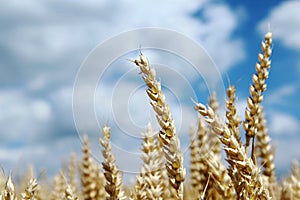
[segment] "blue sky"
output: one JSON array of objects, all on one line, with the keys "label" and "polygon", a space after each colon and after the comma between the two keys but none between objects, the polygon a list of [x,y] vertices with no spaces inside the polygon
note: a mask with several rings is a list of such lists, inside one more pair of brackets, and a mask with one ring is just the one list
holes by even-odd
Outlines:
[{"label": "blue sky", "polygon": [[[300,6],[299,1],[222,1],[192,0],[187,2],[175,1],[134,1],[121,2],[104,0],[100,1],[23,1],[13,0],[2,4],[0,11],[0,105],[1,112],[0,119],[0,162],[5,170],[23,171],[27,163],[33,163],[37,169],[45,168],[49,175],[56,173],[61,164],[66,161],[72,151],[81,156],[81,144],[74,123],[72,109],[72,99],[73,85],[78,71],[83,61],[96,46],[108,39],[125,31],[146,27],[154,27],[170,29],[186,35],[200,44],[208,53],[222,74],[225,86],[228,75],[232,84],[237,84],[239,114],[243,117],[251,78],[264,33],[268,30],[268,23],[273,34],[273,45],[272,66],[264,103],[272,143],[276,148],[276,163],[278,173],[287,173],[293,159],[300,159],[299,147],[300,135],[300,108],[297,101],[299,97],[300,54],[300,15],[297,10]],[[125,171],[132,169],[124,167],[130,161],[138,164],[139,148],[140,140],[130,138],[117,133],[116,122],[111,113],[109,97],[105,101],[105,95],[113,91],[114,86],[110,85],[116,77],[122,77],[122,73],[107,79],[107,84],[100,85],[96,100],[106,106],[96,111],[101,122],[106,121],[113,127],[112,139],[114,144],[118,163]],[[153,116],[142,88],[135,92],[132,98],[125,101],[121,98],[115,99],[115,104],[129,109],[115,111],[121,115],[127,112],[136,126],[133,135],[138,135],[137,130],[143,131],[148,119]],[[178,101],[172,94],[172,79],[171,75],[170,87],[166,89],[167,97],[174,114],[175,122],[185,123],[195,116],[194,109],[180,108]],[[131,74],[130,81],[122,82],[123,91],[129,91],[136,88],[136,84],[141,84],[140,76]],[[93,140],[92,144],[95,157],[101,159],[97,137],[101,134],[99,130],[88,134]],[[111,66],[126,65],[128,70],[134,66],[120,58]],[[184,147],[188,146],[188,136],[183,134],[181,138]],[[134,59],[137,55],[137,51],[124,57]],[[181,93],[179,85],[174,84],[174,91]],[[158,57],[149,52],[148,56],[154,60]],[[124,156],[124,151],[131,152],[133,156]],[[207,99],[207,91],[203,96],[202,102]],[[198,86],[195,82],[192,87],[201,87],[200,81]],[[187,123],[186,130],[191,125]]]}]

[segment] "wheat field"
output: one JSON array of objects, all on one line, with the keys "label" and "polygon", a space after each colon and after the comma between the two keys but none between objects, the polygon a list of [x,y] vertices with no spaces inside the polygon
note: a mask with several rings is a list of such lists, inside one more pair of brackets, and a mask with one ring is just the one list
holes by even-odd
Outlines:
[{"label": "wheat field", "polygon": [[[252,82],[245,112],[245,120],[241,121],[237,113],[235,86],[229,85],[227,89],[226,110],[226,121],[219,114],[219,104],[215,92],[210,95],[208,105],[196,102],[194,108],[198,115],[197,123],[190,131],[190,149],[189,173],[183,166],[183,154],[180,148],[180,143],[173,118],[165,96],[162,90],[161,84],[156,77],[156,72],[142,52],[137,60],[132,61],[140,70],[147,88],[146,92],[156,116],[160,129],[157,133],[149,123],[143,134],[142,153],[141,159],[143,163],[140,172],[137,176],[134,185],[125,185],[122,179],[122,173],[116,164],[116,159],[111,151],[110,128],[106,123],[102,129],[102,137],[99,142],[102,148],[103,163],[99,164],[92,158],[87,135],[83,138],[82,155],[80,159],[76,154],[71,154],[68,169],[62,169],[53,179],[51,184],[36,178],[31,171],[21,180],[13,181],[11,173],[0,176],[0,200],[14,200],[18,199],[31,200],[45,199],[58,200],[64,199],[69,200],[77,199],[88,200],[104,199],[111,200],[123,199],[142,200],[151,199],[155,200],[164,199],[172,200],[233,199],[258,200],[278,199],[287,200],[300,199],[300,170],[296,160],[291,168],[291,172],[280,181],[275,175],[274,152],[266,125],[262,103],[271,64],[270,58],[272,51],[272,33],[268,31],[261,46],[261,51],[258,55],[258,61],[255,67],[256,72],[252,76]],[[241,134],[245,134],[245,142],[241,138]]]}]

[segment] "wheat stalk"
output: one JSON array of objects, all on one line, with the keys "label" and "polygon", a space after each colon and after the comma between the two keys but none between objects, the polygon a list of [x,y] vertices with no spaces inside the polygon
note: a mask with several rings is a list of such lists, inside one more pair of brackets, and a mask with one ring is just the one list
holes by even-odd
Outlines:
[{"label": "wheat stalk", "polygon": [[151,100],[151,104],[153,108],[156,113],[156,117],[161,129],[159,133],[159,139],[163,142],[164,146],[164,155],[166,159],[166,166],[171,185],[176,191],[177,198],[183,200],[183,182],[185,178],[185,170],[183,166],[183,157],[180,148],[180,143],[176,131],[173,119],[172,119],[169,107],[166,103],[164,94],[161,89],[161,85],[156,79],[156,73],[154,68],[150,66],[147,58],[141,53],[139,59],[134,61],[134,62],[140,69],[143,75],[143,79],[148,87],[147,92],[148,95]]}]

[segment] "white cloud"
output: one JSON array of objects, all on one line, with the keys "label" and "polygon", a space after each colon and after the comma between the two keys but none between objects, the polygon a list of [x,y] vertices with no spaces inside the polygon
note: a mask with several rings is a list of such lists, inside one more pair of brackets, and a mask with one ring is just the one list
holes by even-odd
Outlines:
[{"label": "white cloud", "polygon": [[32,107],[33,113],[38,120],[45,121],[49,120],[52,116],[52,111],[50,106],[46,101],[42,100],[37,100],[32,102]]},{"label": "white cloud", "polygon": [[24,141],[29,141],[38,136],[43,134],[48,127],[47,125],[50,121],[52,117],[52,109],[48,102],[44,100],[37,98],[32,98],[21,90],[0,90],[0,105],[1,109],[0,126],[0,132],[5,133],[5,137],[2,138],[2,141],[7,141],[11,140],[16,141],[21,140],[21,138],[25,138]]},{"label": "white cloud", "polygon": [[[29,6],[25,6],[20,10],[11,4],[8,5],[10,12],[2,12],[4,18],[12,19],[17,16],[23,16],[26,26],[21,23],[17,25],[12,33],[3,36],[3,40],[1,42],[6,44],[17,56],[23,59],[42,62],[57,60],[61,60],[72,55],[75,60],[80,61],[74,55],[81,53],[85,53],[99,42],[120,32],[140,27],[157,27],[166,28],[178,31],[189,36],[203,44],[221,69],[225,70],[241,60],[244,56],[243,44],[240,39],[232,39],[231,36],[238,24],[239,15],[243,15],[240,10],[234,11],[225,5],[204,3],[206,1],[194,1],[184,2],[163,1],[155,3],[151,1],[133,1],[121,2],[107,1],[88,3],[65,1],[39,2],[34,5],[32,1]],[[191,15],[201,8],[203,8],[203,15],[206,20],[204,23]],[[60,9],[53,9],[59,6],[66,8],[65,13]],[[30,12],[32,9],[41,11],[39,12]]]},{"label": "white cloud", "polygon": [[270,134],[287,135],[294,135],[299,133],[300,129],[300,124],[299,120],[295,117],[287,113],[279,112],[272,112],[268,115],[270,116],[270,121],[269,126]]},{"label": "white cloud", "polygon": [[286,85],[282,86],[274,91],[270,91],[268,94],[266,102],[268,104],[280,104],[285,103],[285,99],[290,96],[291,96],[297,92],[297,90],[298,86],[294,84],[292,85]]},{"label": "white cloud", "polygon": [[285,174],[281,174],[282,176],[286,176],[288,172],[292,170],[292,161],[296,158],[299,162],[300,157],[299,144],[299,140],[294,138],[289,138],[291,139],[276,139],[272,140],[272,144],[275,149],[275,164],[276,170]]},{"label": "white cloud", "polygon": [[268,28],[268,24],[270,24],[271,31],[273,32],[273,37],[276,39],[280,40],[286,46],[291,48],[300,49],[300,37],[299,39],[300,31],[300,17],[299,13],[300,1],[283,1],[283,2],[273,9],[266,19],[263,20],[258,26],[259,31],[263,34],[266,33],[266,32]]},{"label": "white cloud", "polygon": [[[11,73],[7,73],[21,76],[19,80],[11,78],[6,80],[19,88],[12,91],[0,91],[0,105],[1,109],[0,124],[0,132],[6,134],[2,142],[14,142],[26,137],[26,141],[39,140],[44,142],[40,149],[30,149],[26,145],[23,151],[28,153],[26,159],[30,158],[29,154],[37,157],[34,163],[41,163],[42,158],[47,153],[49,162],[43,163],[53,169],[53,159],[56,163],[55,168],[60,165],[57,160],[57,155],[68,150],[63,148],[66,143],[71,146],[72,139],[66,139],[62,132],[56,133],[57,130],[62,131],[73,129],[72,108],[72,86],[76,72],[80,63],[90,50],[95,47],[98,43],[123,31],[141,27],[155,27],[166,28],[181,32],[197,41],[207,49],[223,73],[225,71],[244,58],[243,41],[230,36],[239,24],[238,16],[243,14],[240,10],[236,12],[223,4],[211,4],[204,1],[194,0],[186,2],[177,0],[176,2],[170,0],[153,3],[153,1],[136,1],[118,2],[105,0],[101,1],[89,1],[84,2],[63,1],[28,1],[24,2],[10,1],[0,8],[0,19],[6,19],[9,26],[3,29],[0,22],[1,33],[0,44],[11,55],[6,58],[9,65],[0,64],[5,72],[11,70]],[[136,122],[134,130],[132,124],[122,123],[129,133],[138,135],[142,128],[142,122],[155,121],[147,97],[138,95],[131,106],[127,98],[124,102],[124,93],[131,88],[132,79],[123,83],[120,96],[114,104],[125,108],[119,109],[117,114],[120,119],[125,120],[129,111],[136,115],[132,120]],[[173,116],[178,127],[178,132],[186,137],[188,129],[196,114],[192,108],[185,105],[178,105],[176,99],[185,96],[180,92],[186,88],[182,81],[178,81],[169,88],[175,91],[175,96],[168,94],[167,100],[173,112]],[[113,87],[109,85],[105,85],[104,91],[99,102],[100,109],[99,114],[102,120],[113,119],[110,112],[111,104],[106,94],[112,91]],[[123,136],[112,141],[117,145],[126,147],[130,138]],[[199,9],[203,10],[203,15],[206,19],[202,21],[191,15]],[[38,97],[33,94],[27,94],[28,90],[32,92],[42,92],[45,98]],[[10,149],[2,149],[0,153],[4,153],[11,157]],[[132,145],[128,151],[135,151],[140,147]],[[173,80],[170,76],[162,82],[166,83]],[[99,136],[100,131],[90,133]],[[20,152],[11,151],[18,156]],[[189,142],[183,142],[183,147]],[[49,143],[44,141],[50,138]],[[85,120],[88,125],[90,120]],[[189,70],[183,69],[189,74]],[[137,144],[141,141],[133,141]],[[57,145],[53,148],[53,142]],[[41,156],[36,154],[42,152]]]}]

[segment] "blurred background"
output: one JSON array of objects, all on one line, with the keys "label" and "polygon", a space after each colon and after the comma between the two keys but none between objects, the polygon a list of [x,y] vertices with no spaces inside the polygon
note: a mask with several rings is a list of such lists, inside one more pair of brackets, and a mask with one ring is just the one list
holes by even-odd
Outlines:
[{"label": "blurred background", "polygon": [[[279,176],[288,173],[293,159],[300,159],[299,143],[300,139],[300,108],[298,104],[300,85],[299,77],[300,73],[300,26],[299,1],[272,1],[256,2],[195,0],[185,1],[122,1],[94,0],[80,1],[57,1],[10,0],[1,3],[0,12],[0,163],[7,173],[11,168],[15,174],[24,171],[29,163],[33,164],[37,173],[44,168],[49,177],[58,172],[59,168],[67,162],[71,152],[75,152],[79,159],[81,155],[81,133],[77,132],[73,118],[72,105],[73,86],[79,69],[85,59],[93,49],[106,40],[121,33],[139,28],[150,27],[164,28],[176,31],[189,37],[200,44],[215,63],[227,85],[227,76],[237,87],[239,114],[243,119],[252,74],[255,70],[255,65],[264,35],[269,29],[273,32],[273,45],[272,66],[263,105],[265,109],[269,132],[276,151],[276,169]],[[130,82],[124,80],[123,91],[134,89],[130,99],[116,98],[114,104],[125,106],[136,126],[129,138],[117,129],[117,124],[110,110],[110,102],[102,102],[106,92],[111,92],[114,86],[99,83],[96,99],[103,108],[95,110],[101,125],[105,122],[112,126],[112,140],[118,163],[121,169],[128,171],[128,163],[138,171],[139,163],[138,156],[141,142],[138,131],[143,131],[153,115],[143,87],[132,87],[131,83],[139,85],[141,80],[137,69],[135,81],[130,75]],[[193,123],[197,116],[192,107],[184,113],[178,101],[172,93],[172,84],[166,90],[175,121],[186,128],[180,136],[184,148],[188,147],[189,138],[186,132]],[[101,134],[100,128],[98,132],[89,133],[95,158],[101,160],[98,138]],[[125,65],[133,68],[136,67],[124,59],[136,59],[139,51],[127,55],[110,67]],[[201,81],[193,84],[199,91],[200,101],[206,103],[209,94]],[[178,87],[178,91],[190,97],[183,88]],[[223,95],[219,99],[221,105],[225,105]],[[131,152],[132,156],[124,156],[123,152]],[[185,153],[185,163],[188,164],[188,153]],[[156,59],[155,55],[149,52],[150,58]],[[104,80],[114,79],[108,74]],[[120,114],[122,110],[114,110]]]}]

